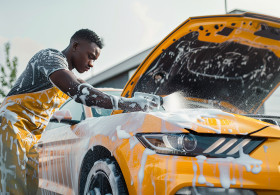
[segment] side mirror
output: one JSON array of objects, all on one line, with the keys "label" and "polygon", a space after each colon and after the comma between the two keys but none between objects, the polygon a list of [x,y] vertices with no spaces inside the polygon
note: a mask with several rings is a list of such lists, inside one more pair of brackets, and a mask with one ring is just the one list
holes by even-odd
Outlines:
[{"label": "side mirror", "polygon": [[51,120],[57,120],[59,122],[62,120],[71,120],[72,118],[71,114],[69,110],[59,110],[55,112],[54,113],[51,118]]},{"label": "side mirror", "polygon": [[68,110],[59,110],[55,112],[54,113],[52,117],[51,116],[50,122],[59,122],[68,124],[73,125],[77,124],[81,121],[76,120],[72,120],[71,112]]}]

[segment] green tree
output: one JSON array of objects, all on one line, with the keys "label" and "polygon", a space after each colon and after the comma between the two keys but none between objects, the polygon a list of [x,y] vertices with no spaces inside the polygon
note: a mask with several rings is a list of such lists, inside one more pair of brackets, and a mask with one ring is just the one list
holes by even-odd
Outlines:
[{"label": "green tree", "polygon": [[6,96],[8,91],[11,89],[14,84],[16,80],[17,71],[18,63],[18,59],[17,57],[13,57],[13,59],[10,59],[10,44],[9,42],[5,44],[5,52],[6,56],[5,60],[5,64],[0,64],[1,71],[0,74],[0,99]]}]

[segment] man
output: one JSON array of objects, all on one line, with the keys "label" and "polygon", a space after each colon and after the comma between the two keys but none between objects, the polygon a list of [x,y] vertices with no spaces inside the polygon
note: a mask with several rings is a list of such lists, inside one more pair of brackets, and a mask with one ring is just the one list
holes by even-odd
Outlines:
[{"label": "man", "polygon": [[156,107],[158,103],[147,100],[143,97],[133,98],[121,98],[105,94],[75,76],[70,70],[76,69],[80,73],[87,71],[94,66],[94,61],[98,59],[102,48],[102,43],[99,37],[93,31],[86,29],[81,29],[73,35],[67,48],[61,52],[54,49],[46,49],[35,54],[29,62],[25,70],[16,82],[15,86],[11,90],[2,104],[0,110],[0,114],[2,121],[0,128],[0,172],[1,176],[0,193],[23,194],[36,194],[38,186],[38,154],[34,145],[37,143],[49,120],[54,111],[62,105],[69,96],[77,102],[90,106],[95,106],[107,109],[117,109],[131,111],[144,111],[151,107]]}]

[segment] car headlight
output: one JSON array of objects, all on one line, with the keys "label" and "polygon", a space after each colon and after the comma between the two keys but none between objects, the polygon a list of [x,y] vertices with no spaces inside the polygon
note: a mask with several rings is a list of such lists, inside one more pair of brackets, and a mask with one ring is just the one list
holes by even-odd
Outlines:
[{"label": "car headlight", "polygon": [[202,155],[209,157],[239,157],[239,150],[241,147],[246,155],[250,153],[265,140],[265,138],[231,135],[204,134],[180,133],[137,133],[136,136],[139,140],[145,147],[155,151],[155,152],[160,154],[177,155],[193,156]]}]

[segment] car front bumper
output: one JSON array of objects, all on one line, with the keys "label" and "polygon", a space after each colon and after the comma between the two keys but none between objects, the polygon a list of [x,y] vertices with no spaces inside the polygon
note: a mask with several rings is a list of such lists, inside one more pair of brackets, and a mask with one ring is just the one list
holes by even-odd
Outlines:
[{"label": "car front bumper", "polygon": [[[280,187],[279,182],[280,178],[279,169],[279,161],[277,155],[277,150],[280,146],[280,141],[277,139],[268,139],[250,154],[250,157],[262,161],[260,173],[256,173],[246,170],[245,166],[238,164],[234,164],[231,162],[224,162],[210,163],[206,160],[202,162],[195,157],[167,155],[157,154],[147,150],[139,141],[132,149],[129,140],[125,141],[114,151],[114,155],[119,164],[123,174],[130,194],[149,194],[153,193],[158,194],[188,194],[195,191],[204,191],[210,195],[212,191],[226,191],[226,194],[233,194],[244,193],[249,195],[254,194],[280,194]],[[230,190],[225,190],[223,183],[228,179]]]}]

